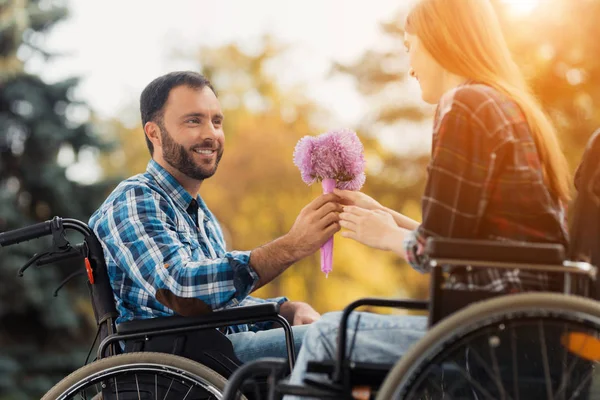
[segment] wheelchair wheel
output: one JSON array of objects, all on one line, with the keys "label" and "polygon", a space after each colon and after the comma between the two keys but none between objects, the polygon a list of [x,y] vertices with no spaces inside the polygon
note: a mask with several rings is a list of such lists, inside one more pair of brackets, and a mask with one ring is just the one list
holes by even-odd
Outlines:
[{"label": "wheelchair wheel", "polygon": [[206,366],[185,358],[169,354],[145,352],[140,352],[114,356],[94,362],[79,369],[54,386],[41,400],[84,399],[96,400],[163,399],[184,399],[188,400],[213,399],[221,399],[226,382],[226,379]]},{"label": "wheelchair wheel", "polygon": [[600,397],[600,369],[596,367],[600,359],[600,303],[584,298],[546,293],[528,293],[503,296],[472,305],[449,317],[431,329],[391,370],[377,395],[377,399],[587,399]]}]

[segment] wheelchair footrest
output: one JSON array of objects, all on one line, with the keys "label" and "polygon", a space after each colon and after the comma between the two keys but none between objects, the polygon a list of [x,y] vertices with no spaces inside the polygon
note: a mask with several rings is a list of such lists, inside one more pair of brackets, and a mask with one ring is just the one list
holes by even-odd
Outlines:
[{"label": "wheelchair footrest", "polygon": [[[354,386],[358,386],[365,385],[377,387],[381,384],[389,372],[393,368],[393,364],[386,364],[363,362],[354,362],[349,365],[350,380]],[[335,369],[335,361],[329,360],[330,361],[314,362],[309,362],[307,366],[307,372],[312,373],[324,374],[331,376]]]},{"label": "wheelchair footrest", "polygon": [[296,385],[290,384],[288,380],[281,380],[281,381],[277,383],[276,390],[278,393],[282,394],[300,396],[304,396],[312,398],[325,399],[341,399],[341,392],[336,390],[327,390],[306,385]]}]

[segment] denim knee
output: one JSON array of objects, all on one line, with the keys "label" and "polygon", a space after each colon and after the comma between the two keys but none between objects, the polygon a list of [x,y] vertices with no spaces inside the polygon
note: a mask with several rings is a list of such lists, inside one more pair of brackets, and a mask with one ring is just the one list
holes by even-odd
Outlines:
[{"label": "denim knee", "polygon": [[318,320],[311,324],[305,334],[302,349],[311,354],[313,358],[317,358],[321,359],[329,357],[334,353],[337,339],[337,333],[342,313],[340,312],[331,312],[325,314]]}]

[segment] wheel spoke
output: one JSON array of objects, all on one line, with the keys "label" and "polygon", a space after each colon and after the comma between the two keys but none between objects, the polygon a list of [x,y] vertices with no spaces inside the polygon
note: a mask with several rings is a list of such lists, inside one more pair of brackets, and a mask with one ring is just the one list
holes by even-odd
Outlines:
[{"label": "wheel spoke", "polygon": [[188,391],[183,399],[184,400],[186,399],[193,388],[194,387],[190,385],[190,387]]},{"label": "wheel spoke", "polygon": [[487,391],[477,382],[473,380],[469,373],[463,368],[459,366],[456,362],[452,362],[458,369],[458,370],[465,379],[474,386],[477,390],[481,392],[482,395],[489,399],[494,400],[495,400],[493,396]]},{"label": "wheel spoke", "polygon": [[511,323],[511,332],[510,336],[511,340],[512,367],[513,369],[513,387],[514,393],[513,393],[515,400],[519,400],[518,376],[518,365],[517,361],[516,340],[517,335]]},{"label": "wheel spoke", "polygon": [[552,391],[552,385],[550,373],[549,368],[549,364],[546,344],[543,325],[543,320],[539,320],[538,324],[539,330],[539,337],[542,355],[543,363],[544,374],[546,382],[546,389],[548,400],[552,400],[554,399]]},{"label": "wheel spoke", "polygon": [[139,386],[138,378],[137,374],[135,374],[136,388],[137,388],[138,400],[141,400],[141,396]]},{"label": "wheel spoke", "polygon": [[494,338],[499,339],[496,335],[488,338],[488,346],[490,350],[490,357],[492,358],[492,362],[494,374],[493,378],[498,388],[502,400],[506,400],[507,396],[503,385],[497,358],[496,355],[496,347],[493,342],[494,342]]},{"label": "wheel spoke", "polygon": [[591,369],[586,376],[574,391],[569,400],[571,400],[575,399],[583,388],[588,382],[590,379],[591,381],[592,375],[595,373],[594,369]]},{"label": "wheel spoke", "polygon": [[491,349],[491,353],[494,365],[494,371],[492,371],[483,358],[473,347],[469,346],[467,348],[469,354],[472,352],[474,356],[489,376],[495,383],[498,388],[499,392],[501,393],[502,399],[506,399],[506,394],[499,373],[499,369],[495,355]]},{"label": "wheel spoke", "polygon": [[172,379],[166,394],[165,395],[163,399],[163,400],[167,400],[166,399],[170,391],[174,381],[174,379]]}]

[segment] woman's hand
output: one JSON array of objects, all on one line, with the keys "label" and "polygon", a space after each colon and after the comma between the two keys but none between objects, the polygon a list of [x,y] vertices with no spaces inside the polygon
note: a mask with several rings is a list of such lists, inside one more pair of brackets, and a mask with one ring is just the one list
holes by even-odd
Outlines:
[{"label": "woman's hand", "polygon": [[402,229],[398,227],[391,214],[381,210],[369,210],[356,206],[343,206],[344,211],[340,215],[340,226],[346,230],[340,234],[344,237],[352,239],[371,247],[384,250],[394,250],[398,243],[401,245],[403,237]]},{"label": "woman's hand", "polygon": [[390,214],[398,227],[411,231],[417,229],[420,223],[398,212],[383,206],[378,202],[369,196],[361,192],[357,191],[341,190],[336,188],[333,193],[341,198],[341,203],[347,205],[359,207],[366,210],[379,211]]},{"label": "woman's hand", "polygon": [[342,198],[343,204],[350,205],[362,208],[368,210],[378,210],[383,209],[382,205],[378,202],[369,196],[359,191],[343,190],[335,188],[333,193]]}]

